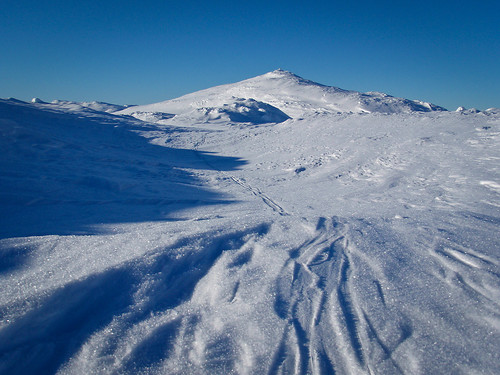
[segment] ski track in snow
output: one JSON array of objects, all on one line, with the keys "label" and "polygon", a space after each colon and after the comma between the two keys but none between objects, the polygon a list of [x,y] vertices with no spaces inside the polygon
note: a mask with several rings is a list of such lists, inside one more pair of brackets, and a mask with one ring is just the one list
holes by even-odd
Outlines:
[{"label": "ski track in snow", "polygon": [[[290,252],[291,257],[284,267],[283,275],[292,276],[288,280],[280,278],[277,282],[278,294],[275,306],[277,315],[289,321],[289,327],[286,331],[271,367],[270,373],[359,373],[368,372],[366,354],[369,350],[369,344],[375,340],[383,351],[386,359],[392,361],[392,371],[402,371],[397,362],[392,359],[392,352],[411,335],[411,330],[403,326],[400,341],[392,348],[383,343],[359,302],[359,297],[351,282],[359,276],[351,258],[352,247],[349,243],[349,226],[335,217],[330,219],[319,218],[315,237]],[[385,298],[379,279],[375,279],[372,284],[376,287],[378,303],[385,306]],[[331,336],[335,337],[336,345],[331,345]]]},{"label": "ski track in snow", "polygon": [[361,374],[500,373],[500,281],[499,198],[500,122],[495,115],[451,113],[427,114],[357,115],[316,113],[276,124],[182,122],[166,115],[156,124],[105,114],[71,102],[29,105],[0,101],[1,144],[8,158],[2,159],[1,202],[9,216],[3,218],[0,250],[0,374]]},{"label": "ski track in snow", "polygon": [[260,189],[252,187],[242,180],[242,179],[231,176],[230,179],[238,185],[249,191],[254,195],[259,198],[269,207],[274,211],[278,213],[283,216],[289,215],[279,204],[264,193]]}]

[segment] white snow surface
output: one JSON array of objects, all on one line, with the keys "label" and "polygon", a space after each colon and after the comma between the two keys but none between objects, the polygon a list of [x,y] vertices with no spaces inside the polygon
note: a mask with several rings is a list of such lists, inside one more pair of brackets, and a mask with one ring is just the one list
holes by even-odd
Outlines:
[{"label": "white snow surface", "polygon": [[[152,123],[82,107],[0,100],[0,206],[0,374],[499,374],[500,366],[500,115],[493,111],[482,113],[400,111],[395,113],[337,113],[312,104],[317,98],[285,108],[283,99],[290,84],[289,73],[273,72],[245,83],[257,93],[259,81],[283,87],[284,94],[258,98],[238,94],[246,107],[264,108],[266,102],[291,117],[275,123],[232,120],[229,115],[212,120],[176,116]],[[192,99],[183,100],[145,111],[175,114]],[[229,103],[212,103],[209,89],[206,101],[199,92],[200,108],[234,108]],[[334,89],[316,86],[333,94]]]},{"label": "white snow surface", "polygon": [[200,120],[188,114],[201,108],[212,107],[221,107],[233,103],[236,98],[251,99],[273,106],[293,118],[299,118],[312,113],[336,113],[341,112],[364,113],[393,113],[423,111],[424,112],[445,110],[440,107],[429,103],[393,97],[387,94],[375,92],[363,93],[322,85],[302,78],[290,72],[278,69],[263,75],[232,84],[228,84],[215,87],[189,94],[182,97],[153,104],[129,107],[117,113],[134,115],[134,112],[163,112],[177,115],[183,120],[198,121]]},{"label": "white snow surface", "polygon": [[[110,113],[119,111],[125,109],[129,107],[128,105],[122,105],[112,104],[104,102],[95,101],[87,102],[78,102],[63,100],[53,100],[50,104],[58,107],[75,111],[81,110],[86,108],[97,111]],[[37,103],[48,104],[43,102],[38,99]]]}]

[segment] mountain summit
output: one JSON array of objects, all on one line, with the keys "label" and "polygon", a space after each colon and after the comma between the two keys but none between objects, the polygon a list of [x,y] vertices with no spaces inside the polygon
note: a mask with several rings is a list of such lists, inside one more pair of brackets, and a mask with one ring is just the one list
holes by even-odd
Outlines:
[{"label": "mountain summit", "polygon": [[[320,84],[303,78],[288,71],[278,69],[259,76],[241,81],[236,83],[217,86],[182,96],[178,98],[148,105],[130,107],[116,114],[130,114],[138,117],[153,113],[165,113],[192,117],[209,121],[221,118],[216,115],[224,112],[231,121],[235,114],[243,114],[252,110],[240,104],[251,99],[255,110],[266,117],[257,122],[275,122],[283,121],[288,118],[297,118],[319,113],[397,113],[443,111],[444,108],[425,102],[393,97],[387,94],[375,92],[363,93]],[[243,120],[260,120],[252,117],[246,119],[244,115]],[[236,112],[227,111],[233,107],[237,107]]]}]

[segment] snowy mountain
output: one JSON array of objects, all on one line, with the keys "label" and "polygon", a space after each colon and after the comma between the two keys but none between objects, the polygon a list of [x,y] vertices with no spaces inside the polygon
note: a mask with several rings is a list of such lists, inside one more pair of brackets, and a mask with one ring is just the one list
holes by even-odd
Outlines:
[{"label": "snowy mountain", "polygon": [[[219,86],[203,90],[174,99],[148,105],[134,106],[118,112],[118,114],[129,114],[150,112],[171,114],[183,117],[188,117],[192,120],[206,121],[206,113],[239,103],[239,113],[241,113],[241,101],[251,99],[274,107],[288,116],[294,118],[299,118],[311,113],[401,113],[443,111],[441,107],[428,103],[392,97],[386,94],[376,92],[362,93],[322,85],[302,78],[290,72],[282,70],[276,70],[272,72],[236,83]],[[273,120],[267,122],[277,122]]]},{"label": "snowy mountain", "polygon": [[500,374],[500,114],[497,110],[447,112],[435,107],[377,94],[362,94],[318,85],[281,70],[235,84],[221,86],[149,106],[131,107],[119,112],[137,117],[107,113],[108,105],[88,106],[83,103],[0,100],[0,374]]}]

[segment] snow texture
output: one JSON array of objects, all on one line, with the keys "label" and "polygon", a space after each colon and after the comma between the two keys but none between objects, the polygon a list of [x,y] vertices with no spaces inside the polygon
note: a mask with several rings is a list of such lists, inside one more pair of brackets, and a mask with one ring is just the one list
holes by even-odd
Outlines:
[{"label": "snow texture", "polygon": [[[221,86],[162,103],[125,109],[122,116],[105,112],[113,106],[91,107],[80,103],[0,100],[0,207],[0,374],[500,374],[500,115],[496,109],[476,113],[465,110],[448,112],[434,106],[376,94],[361,94],[315,84],[287,72],[276,71],[237,84]],[[141,121],[127,114],[161,113]]]}]

